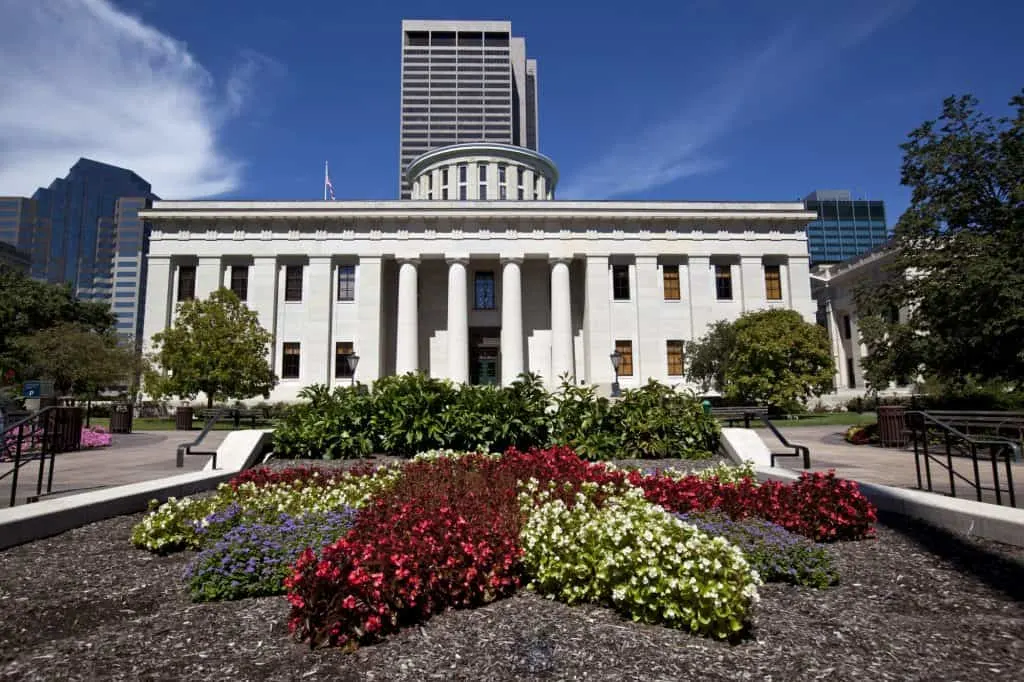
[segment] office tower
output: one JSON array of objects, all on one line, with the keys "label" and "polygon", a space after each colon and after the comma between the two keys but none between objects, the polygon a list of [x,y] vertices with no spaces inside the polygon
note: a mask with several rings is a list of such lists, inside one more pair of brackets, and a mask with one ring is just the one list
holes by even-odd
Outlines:
[{"label": "office tower", "polygon": [[512,36],[511,21],[437,21],[403,20],[402,25],[402,70],[399,186],[401,199],[409,199],[412,191],[404,170],[414,158],[433,148],[467,142],[495,142],[538,149],[537,104],[537,65],[535,60],[527,59],[525,39]]},{"label": "office tower", "polygon": [[139,211],[152,206],[152,197],[122,197],[117,202],[113,223],[113,242],[108,273],[111,283],[108,295],[112,300],[112,310],[115,315],[118,336],[126,341],[130,339],[140,348],[142,340],[149,235],[145,223],[139,216]]},{"label": "office tower", "polygon": [[818,213],[818,218],[810,223],[807,229],[808,245],[811,266],[844,261],[871,250],[889,240],[890,236],[886,223],[883,200],[854,200],[849,190],[818,190],[805,197],[805,205],[807,209]]},{"label": "office tower", "polygon": [[109,297],[110,282],[106,279],[115,236],[115,217],[118,200],[124,197],[152,198],[151,185],[132,171],[83,158],[73,165],[67,177],[55,179],[48,188],[39,188],[32,197],[35,207],[35,222],[30,247],[33,278],[55,283],[70,282],[80,297],[105,299]]},{"label": "office tower", "polygon": [[30,267],[30,260],[28,254],[18,249],[14,245],[0,240],[0,272],[9,271],[14,271],[27,275]]},{"label": "office tower", "polygon": [[35,203],[30,199],[22,197],[0,197],[0,242],[5,242],[16,247],[22,251],[28,251],[30,247],[33,229],[35,222]]}]

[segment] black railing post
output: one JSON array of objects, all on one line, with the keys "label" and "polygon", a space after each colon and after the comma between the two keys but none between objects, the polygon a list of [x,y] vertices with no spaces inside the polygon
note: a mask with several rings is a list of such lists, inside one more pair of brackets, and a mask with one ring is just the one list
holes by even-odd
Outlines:
[{"label": "black railing post", "polygon": [[44,475],[47,458],[47,446],[52,450],[54,446],[50,419],[52,413],[41,414],[40,420],[42,421],[42,435],[39,450],[39,463],[36,494],[37,499],[41,495]]},{"label": "black railing post", "polygon": [[[1006,461],[1006,473],[1007,477],[1009,498],[1011,507],[1016,507],[1015,494],[1012,472],[1012,465],[1010,459],[1010,452],[1007,452]],[[1009,448],[1012,452],[1012,448]]]},{"label": "black railing post", "polygon": [[16,495],[18,480],[18,474],[21,464],[23,424],[19,424],[17,428],[17,438],[15,452],[14,466],[12,476],[10,502],[9,506],[12,507],[16,505]]},{"label": "black railing post", "polygon": [[927,486],[927,491],[933,491],[933,487],[930,466],[930,455],[928,445],[929,435],[928,425],[924,424],[923,453]]},{"label": "black railing post", "polygon": [[998,457],[998,453],[999,447],[995,444],[991,444],[989,447],[992,461],[993,477],[993,487],[995,492],[997,505],[1001,505],[1002,491],[1001,487],[999,484]]},{"label": "black railing post", "polygon": [[977,454],[977,446],[972,440],[970,443],[970,449],[972,457],[974,475],[975,479],[976,497],[978,501],[982,501],[982,492],[981,487],[980,472]]},{"label": "black railing post", "polygon": [[956,497],[955,486],[955,478],[953,466],[953,460],[951,440],[951,434],[947,431],[945,434],[945,441],[949,478],[949,482],[951,490],[951,496],[955,498]]},{"label": "black railing post", "polygon": [[922,419],[919,423],[918,419],[921,415],[915,415],[913,431],[914,445],[915,465],[917,480],[917,486],[919,490],[923,489],[922,476],[920,460],[919,444],[921,435],[921,431],[919,431],[919,425],[924,423]]}]

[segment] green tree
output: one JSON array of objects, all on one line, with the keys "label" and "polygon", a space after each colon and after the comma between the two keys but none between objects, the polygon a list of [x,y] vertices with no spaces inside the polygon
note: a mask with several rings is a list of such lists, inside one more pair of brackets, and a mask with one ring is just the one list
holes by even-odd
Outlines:
[{"label": "green tree", "polygon": [[812,396],[818,396],[832,389],[835,368],[826,332],[822,327],[805,321],[797,311],[783,309],[771,309],[745,313],[734,322],[719,321],[702,340],[691,345],[691,355],[699,359],[696,368],[692,361],[688,373],[691,379],[705,386],[714,385],[727,399],[748,404],[765,404],[792,410]]},{"label": "green tree", "polygon": [[[870,355],[866,362],[874,387],[919,372],[950,386],[997,380],[1019,387],[1024,376],[1024,220],[1024,91],[1010,100],[1016,115],[995,120],[978,111],[978,101],[972,96],[946,98],[939,119],[926,122],[912,132],[903,148],[901,183],[912,189],[911,204],[896,225],[894,240],[896,253],[885,284],[863,287],[856,296],[861,318],[874,318],[862,326],[862,336]],[[908,314],[900,324],[887,319],[886,311],[901,308]]]},{"label": "green tree", "polygon": [[101,390],[117,384],[127,384],[131,382],[133,351],[118,345],[116,336],[111,332],[100,333],[82,324],[64,322],[19,338],[15,341],[15,347],[27,359],[26,370],[33,375],[53,381],[55,390],[59,395],[94,395]]},{"label": "green tree", "polygon": [[177,396],[192,400],[201,392],[207,396],[208,406],[212,407],[215,400],[244,399],[260,395],[266,398],[278,381],[267,358],[272,335],[260,326],[257,316],[229,290],[222,288],[205,300],[186,301],[180,304],[172,327],[153,336],[154,351],[150,358],[154,368],[146,373],[146,392],[157,398]]},{"label": "green tree", "polygon": [[9,271],[0,271],[0,370],[13,369],[20,379],[28,378],[30,360],[26,346],[18,340],[63,323],[79,325],[85,329],[102,334],[113,333],[115,320],[108,303],[80,301],[76,299],[70,285],[58,285],[35,281],[24,275]]}]

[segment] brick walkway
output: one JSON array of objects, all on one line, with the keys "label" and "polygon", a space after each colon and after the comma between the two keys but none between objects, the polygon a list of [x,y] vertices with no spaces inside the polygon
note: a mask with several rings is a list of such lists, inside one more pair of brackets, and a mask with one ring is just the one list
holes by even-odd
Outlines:
[{"label": "brick walkway", "polygon": [[[885,448],[869,445],[854,446],[843,440],[844,426],[782,427],[778,428],[791,443],[806,445],[810,449],[812,470],[823,471],[833,468],[840,477],[903,488],[917,488],[917,478],[913,448],[903,449]],[[945,494],[950,493],[949,476],[946,468],[931,462],[933,491]],[[1024,507],[1024,464],[1014,463],[1012,469],[1017,506]],[[973,464],[969,458],[954,457],[954,470],[969,480],[974,481]],[[959,479],[955,479],[957,498],[976,499],[973,487]],[[992,486],[993,479],[991,461],[981,460],[979,469],[983,485]],[[782,447],[767,430],[758,429],[759,434],[769,448],[779,451]],[[789,458],[778,461],[781,465],[799,471],[799,459]],[[1006,489],[1005,464],[1000,464],[999,473],[1000,486]],[[995,493],[986,491],[983,495],[984,501],[995,502]],[[1003,493],[1003,505],[1009,505],[1008,497]],[[924,466],[922,457],[922,479],[924,479]]]},{"label": "brick walkway", "polygon": [[[57,455],[55,459],[53,486],[54,494],[133,483],[202,469],[210,458],[202,456],[186,456],[184,468],[175,467],[177,445],[193,441],[200,431],[185,432],[177,431],[140,431],[129,434],[114,434],[111,447]],[[30,462],[19,469],[17,504],[23,504],[27,496],[35,494],[39,468],[38,462]],[[230,431],[211,431],[199,449],[206,450],[215,449]],[[0,508],[8,507],[12,482],[9,477],[0,481]],[[11,462],[0,463],[0,476],[11,469]],[[43,489],[46,484],[44,473]]]}]

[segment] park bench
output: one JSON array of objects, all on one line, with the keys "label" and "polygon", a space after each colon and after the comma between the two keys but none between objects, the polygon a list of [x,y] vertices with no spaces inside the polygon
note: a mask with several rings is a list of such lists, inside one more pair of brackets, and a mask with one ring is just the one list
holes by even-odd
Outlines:
[{"label": "park bench", "polygon": [[219,420],[223,420],[228,419],[232,420],[234,428],[239,428],[243,421],[248,422],[251,428],[255,428],[258,421],[262,422],[266,421],[266,416],[262,410],[251,409],[247,408],[215,408],[199,410],[198,416],[202,419],[207,421],[216,417]]},{"label": "park bench", "polygon": [[745,428],[750,428],[752,420],[760,417],[767,416],[769,411],[768,407],[758,406],[741,406],[737,407],[713,407],[711,410],[711,415],[730,426],[742,422]]},{"label": "park bench", "polygon": [[802,457],[803,469],[810,469],[810,455],[809,448],[803,445],[790,443],[781,432],[780,432],[766,415],[762,415],[761,420],[780,442],[783,446],[792,450],[792,452],[775,452],[773,449],[770,454],[770,463],[774,468],[776,458],[781,457]]}]

